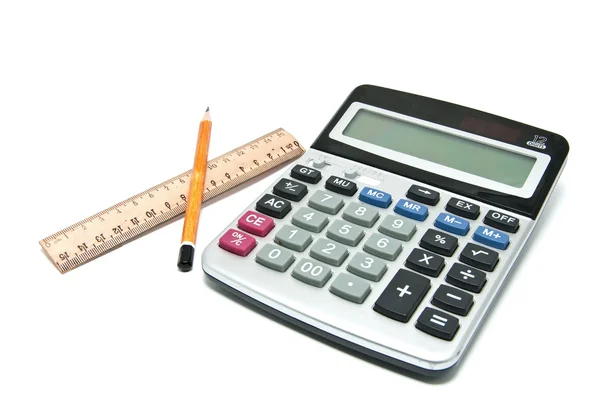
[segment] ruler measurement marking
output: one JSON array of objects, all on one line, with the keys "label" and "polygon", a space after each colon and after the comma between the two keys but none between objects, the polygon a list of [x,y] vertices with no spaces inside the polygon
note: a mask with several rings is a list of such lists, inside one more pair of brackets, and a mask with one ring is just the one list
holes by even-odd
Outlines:
[{"label": "ruler measurement marking", "polygon": [[[186,198],[191,171],[187,171],[109,207],[41,240],[39,243],[61,273],[69,271],[115,248],[165,222],[184,213],[187,206]],[[303,154],[305,149],[288,133],[280,129],[250,143],[235,149],[209,162],[211,166],[207,173],[207,182],[203,194],[203,201],[207,201],[228,190],[247,181],[261,173],[277,166],[288,160]],[[283,156],[278,152],[276,157],[263,146],[276,140],[280,142]],[[117,219],[122,213],[124,215],[123,222]],[[175,198],[184,200],[184,202],[174,201]],[[101,223],[92,223],[97,219]],[[258,151],[262,145],[263,151]],[[285,151],[284,146],[290,150]]]}]

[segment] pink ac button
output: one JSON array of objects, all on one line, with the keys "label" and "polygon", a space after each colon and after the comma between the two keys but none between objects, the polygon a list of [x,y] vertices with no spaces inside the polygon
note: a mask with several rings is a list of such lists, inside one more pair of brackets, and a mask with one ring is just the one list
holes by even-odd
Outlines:
[{"label": "pink ac button", "polygon": [[229,229],[219,240],[219,246],[224,249],[234,254],[242,256],[246,256],[256,247],[257,243],[255,239],[251,236],[247,234],[237,230],[233,229]]},{"label": "pink ac button", "polygon": [[252,234],[262,237],[266,236],[275,226],[274,222],[272,219],[254,211],[248,210],[238,221],[238,227],[243,230]]}]

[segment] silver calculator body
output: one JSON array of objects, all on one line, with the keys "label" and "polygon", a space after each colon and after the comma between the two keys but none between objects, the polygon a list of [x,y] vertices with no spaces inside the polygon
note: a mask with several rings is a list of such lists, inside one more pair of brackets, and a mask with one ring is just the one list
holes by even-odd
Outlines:
[{"label": "silver calculator body", "polygon": [[433,99],[374,86],[359,86],[352,92],[311,147],[288,167],[266,191],[252,200],[202,252],[202,266],[205,273],[218,284],[263,309],[320,336],[387,363],[427,375],[439,375],[459,362],[520,254],[538,220],[567,160],[568,144],[561,136],[490,114]]}]

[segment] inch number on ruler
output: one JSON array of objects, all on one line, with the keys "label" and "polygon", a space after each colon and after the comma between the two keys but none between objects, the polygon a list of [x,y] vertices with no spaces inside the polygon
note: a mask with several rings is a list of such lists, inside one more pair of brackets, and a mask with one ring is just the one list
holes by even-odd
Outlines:
[{"label": "inch number on ruler", "polygon": [[[43,239],[39,243],[61,273],[65,273],[75,268],[184,213],[186,209],[190,170],[129,198],[72,225]],[[305,151],[292,135],[282,129],[278,129],[214,159],[208,160],[203,202],[215,197],[287,161],[301,156]]]}]

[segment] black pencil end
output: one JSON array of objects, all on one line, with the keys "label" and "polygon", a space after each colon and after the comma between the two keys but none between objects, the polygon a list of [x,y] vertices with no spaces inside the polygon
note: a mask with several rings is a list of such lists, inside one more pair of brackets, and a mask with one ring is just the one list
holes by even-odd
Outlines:
[{"label": "black pencil end", "polygon": [[184,244],[180,246],[178,261],[177,265],[180,271],[185,272],[191,271],[193,267],[193,262],[195,250],[193,246],[189,244]]}]

